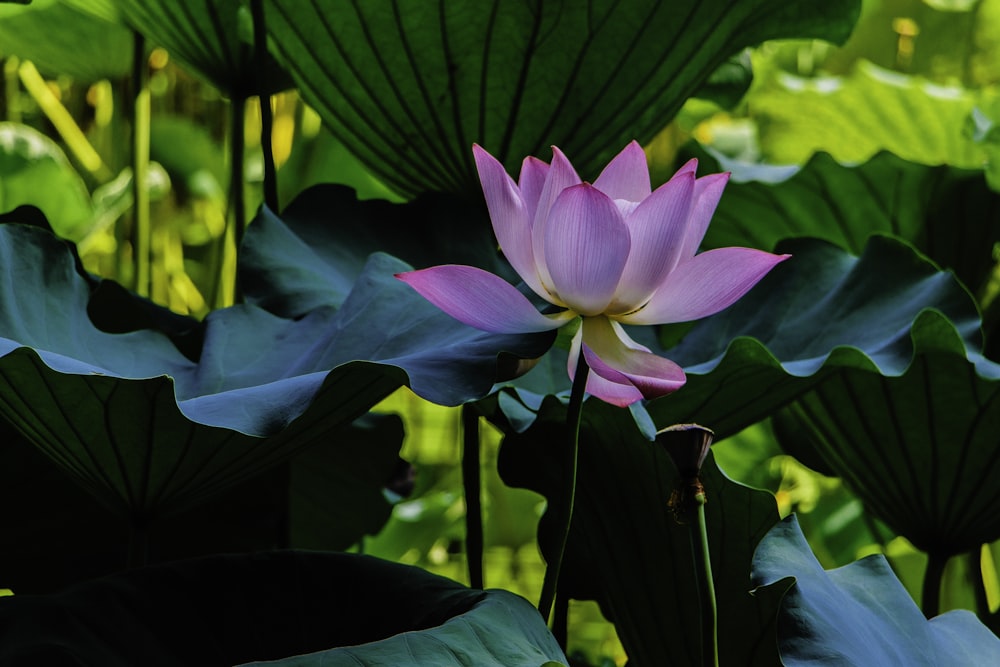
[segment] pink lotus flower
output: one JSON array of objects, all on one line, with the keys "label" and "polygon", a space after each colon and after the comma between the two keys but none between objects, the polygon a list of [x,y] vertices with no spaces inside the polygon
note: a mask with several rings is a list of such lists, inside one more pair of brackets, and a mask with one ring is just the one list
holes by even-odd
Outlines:
[{"label": "pink lotus flower", "polygon": [[615,405],[626,406],[642,398],[655,398],[679,389],[686,379],[682,368],[631,339],[621,326],[683,322],[711,315],[734,303],[778,263],[789,257],[746,248],[720,248],[695,255],[730,175],[718,173],[695,179],[696,159],[687,163],[667,182],[652,193],[645,153],[634,141],[609,163],[593,184],[583,183],[566,157],[554,146],[551,166],[533,157],[525,158],[517,184],[498,161],[477,145],[473,150],[491,219],[502,252],[526,284],[541,298],[563,310],[544,315],[512,285],[494,274],[470,266],[446,265],[396,275],[440,309],[470,326],[496,333],[525,333],[556,329],[580,318],[580,325],[572,340],[568,369],[572,379],[581,350],[591,370],[586,387],[588,393]]}]

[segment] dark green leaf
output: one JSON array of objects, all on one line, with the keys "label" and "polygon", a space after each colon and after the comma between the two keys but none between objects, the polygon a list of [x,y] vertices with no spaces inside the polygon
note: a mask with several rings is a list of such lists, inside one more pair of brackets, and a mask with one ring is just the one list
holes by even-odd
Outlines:
[{"label": "dark green leaf", "polygon": [[711,423],[718,433],[731,433],[765,416],[771,410],[803,392],[828,373],[841,368],[856,368],[893,376],[901,375],[909,366],[916,348],[928,349],[957,340],[972,351],[982,346],[978,314],[972,299],[951,274],[940,271],[905,244],[887,237],[873,236],[861,257],[855,258],[831,246],[802,240],[792,241],[780,246],[794,257],[776,268],[746,297],[722,313],[700,322],[689,331],[681,343],[665,353],[689,371],[689,383],[678,393],[651,403],[649,409],[659,425],[693,421]]},{"label": "dark green leaf", "polygon": [[881,153],[859,166],[840,164],[827,154],[817,154],[800,168],[747,167],[737,164],[722,164],[733,169],[733,177],[721,201],[705,239],[706,247],[745,246],[769,249],[780,239],[796,236],[810,236],[824,239],[859,254],[872,234],[893,234],[910,242],[944,268],[951,268],[973,291],[983,284],[993,267],[992,247],[1000,240],[1000,197],[987,186],[982,171],[914,164],[888,153]]},{"label": "dark green leaf", "polygon": [[357,543],[364,537],[378,533],[390,517],[392,507],[385,495],[385,487],[401,462],[399,453],[404,437],[403,421],[396,415],[377,415],[370,413],[355,421],[350,429],[336,435],[328,442],[304,451],[292,460],[290,468],[289,528],[291,544],[297,548],[341,551]]},{"label": "dark green leaf", "polygon": [[257,67],[254,58],[252,22],[248,6],[240,0],[117,0],[128,21],[143,34],[229,96],[238,99],[257,95],[262,90],[272,94],[292,86],[288,76],[269,56],[265,69]]},{"label": "dark green leaf", "polygon": [[[576,599],[596,599],[615,628],[632,662],[641,665],[701,665],[700,621],[690,526],[676,523],[667,505],[680,479],[663,447],[649,442],[638,432],[629,413],[592,399],[585,403],[580,445],[579,474],[574,518],[561,579],[564,592]],[[773,623],[780,591],[749,595],[749,567],[755,545],[778,519],[773,496],[729,481],[708,458],[701,475],[708,495],[707,517],[720,613],[719,625],[721,664],[776,664]],[[507,483],[536,490],[549,498],[549,507],[538,529],[542,552],[551,556],[563,480],[561,472],[566,443],[565,408],[557,400],[547,399],[535,424],[523,434],[508,434],[501,448],[500,472]]]},{"label": "dark green leaf", "polygon": [[782,662],[788,666],[824,664],[862,665],[908,665],[934,667],[941,665],[984,665],[1000,662],[1000,640],[967,611],[953,611],[928,621],[913,602],[882,556],[872,556],[836,570],[824,571],[813,555],[794,518],[790,517],[774,527],[761,542],[753,561],[753,578],[756,583],[766,585],[794,578],[794,584],[785,596],[779,620],[779,638]]},{"label": "dark green leaf", "polygon": [[381,199],[396,201],[403,201],[370,173],[324,126],[320,125],[314,135],[300,130],[303,124],[299,123],[292,141],[291,153],[279,171],[279,201],[284,202],[290,201],[311,186],[323,183],[333,183],[346,185],[355,189],[360,199]]},{"label": "dark green leaf", "polygon": [[991,481],[1000,473],[1000,457],[997,452],[996,435],[1000,430],[1000,366],[968,353],[951,325],[937,314],[919,319],[913,333],[916,344],[913,363],[899,377],[885,377],[872,369],[842,368],[792,404],[793,414],[810,429],[809,443],[831,469],[844,478],[872,512],[919,548],[930,553],[948,556],[968,551],[1000,538],[1000,493],[993,492]]},{"label": "dark green leaf", "polygon": [[[453,196],[427,195],[407,204],[395,204],[378,200],[360,202],[351,188],[335,185],[318,185],[304,191],[278,216],[264,207],[250,226],[241,248],[241,285],[247,300],[282,316],[297,317],[319,306],[338,305],[343,302],[371,253],[387,252],[418,268],[445,263],[471,264],[508,277],[516,275],[498,254],[484,207]],[[432,235],[425,232],[432,225],[435,231]]]},{"label": "dark green leaf", "polygon": [[747,49],[731,57],[714,72],[708,78],[696,94],[697,98],[710,100],[724,108],[731,108],[737,105],[749,88],[753,79],[750,51]]},{"label": "dark green leaf", "polygon": [[535,610],[524,600],[505,591],[485,592],[471,589],[419,569],[358,555],[299,552],[273,552],[253,555],[218,556],[149,567],[77,585],[62,593],[43,596],[19,595],[0,599],[0,662],[6,665],[98,664],[103,665],[230,665],[265,659],[291,665],[374,665],[380,656],[391,656],[393,665],[493,665],[535,667],[547,660],[566,660]]},{"label": "dark green leaf", "polygon": [[[793,257],[779,265],[745,297],[721,313],[699,322],[685,332],[682,342],[664,351],[647,327],[629,332],[656,352],[681,364],[689,379],[680,391],[649,403],[646,407],[658,426],[691,422],[709,424],[720,439],[756,422],[803,393],[827,375],[844,368],[857,368],[894,377],[905,373],[915,351],[950,345],[956,339],[970,351],[982,347],[978,312],[970,296],[950,273],[943,272],[899,240],[873,235],[860,259],[824,242],[798,238],[779,245],[779,251],[790,252]],[[541,394],[567,389],[564,352],[553,350],[534,371],[513,383],[520,393],[518,423],[526,426]]]},{"label": "dark green leaf", "polygon": [[464,326],[435,308],[392,275],[411,267],[382,253],[371,257],[343,305],[324,305],[297,319],[284,319],[249,304],[214,312],[206,319],[202,349],[196,363],[181,353],[164,333],[147,329],[112,335],[96,328],[87,315],[90,285],[78,272],[70,249],[39,229],[8,224],[0,228],[0,257],[6,273],[0,288],[0,412],[39,447],[112,506],[132,516],[177,509],[262,470],[310,444],[327,441],[335,430],[353,420],[403,383],[437,403],[456,404],[486,395],[496,378],[498,354],[506,350],[514,358],[539,356],[551,344],[552,336],[495,336]]},{"label": "dark green leaf", "polygon": [[688,0],[666,4],[649,0],[604,1],[595,3],[495,2],[486,4],[467,0],[439,3],[360,2],[269,0],[266,4],[269,30],[277,53],[291,71],[305,99],[316,108],[330,128],[367,167],[398,192],[410,195],[423,191],[477,191],[470,144],[477,141],[515,172],[526,154],[548,158],[547,147],[556,143],[570,156],[584,178],[594,178],[602,165],[632,139],[649,140],[730,56],[765,39],[798,36],[842,41],[847,37],[861,4],[855,0],[840,0],[821,4],[772,0]]}]

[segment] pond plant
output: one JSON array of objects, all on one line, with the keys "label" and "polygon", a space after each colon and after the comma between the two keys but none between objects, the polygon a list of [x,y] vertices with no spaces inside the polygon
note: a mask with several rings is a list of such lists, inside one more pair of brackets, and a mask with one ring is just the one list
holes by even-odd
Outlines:
[{"label": "pond plant", "polygon": [[[1000,492],[991,481],[1000,473],[1000,205],[998,163],[1000,5],[996,2],[707,0],[344,2],[334,0],[37,0],[0,3],[5,90],[0,136],[0,504],[0,664],[299,665],[980,665],[1000,663]],[[405,445],[423,432],[461,452],[453,470]],[[415,416],[433,403],[457,418],[450,433]],[[588,642],[585,613],[612,641]],[[523,546],[544,566],[525,575]],[[507,549],[506,575],[487,555]]]}]

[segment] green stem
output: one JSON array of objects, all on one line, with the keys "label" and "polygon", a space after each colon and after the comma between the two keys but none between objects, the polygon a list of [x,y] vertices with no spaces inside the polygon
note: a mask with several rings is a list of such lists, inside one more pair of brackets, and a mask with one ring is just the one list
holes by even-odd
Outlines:
[{"label": "green stem", "polygon": [[32,62],[25,60],[20,63],[17,72],[23,86],[59,134],[69,152],[97,183],[104,183],[111,179],[113,175],[75,120],[72,115],[48,86],[45,80]]},{"label": "green stem", "polygon": [[266,27],[263,0],[251,0],[254,31],[254,61],[260,83],[258,94],[261,118],[261,145],[263,157],[264,177],[263,183],[264,195],[264,204],[275,213],[279,212],[279,203],[275,162],[272,149],[273,115],[270,96],[266,91],[267,81],[265,75],[267,70],[268,54],[266,42]]},{"label": "green stem", "polygon": [[930,619],[939,614],[940,610],[940,593],[943,576],[948,557],[936,552],[928,553],[928,561],[923,580],[921,608],[926,618]]},{"label": "green stem", "polygon": [[465,526],[466,530],[466,552],[470,584],[472,588],[484,589],[483,554],[484,548],[481,491],[481,450],[478,412],[469,403],[462,406],[463,442],[462,471],[466,508]]},{"label": "green stem", "polygon": [[562,503],[558,506],[563,509],[556,542],[557,550],[554,558],[549,562],[544,575],[542,590],[538,605],[539,611],[547,624],[555,596],[571,525],[575,501],[579,443],[579,434],[583,403],[589,368],[581,349],[577,365],[568,408],[567,421],[570,436],[566,453],[562,492]]},{"label": "green stem", "polygon": [[150,154],[150,95],[145,54],[145,37],[140,33],[134,31],[132,83],[133,98],[132,119],[132,181],[133,203],[133,239],[136,294],[149,297],[151,290],[151,227],[149,194],[147,185]]},{"label": "green stem", "polygon": [[235,232],[234,237],[237,250],[241,244],[247,220],[245,190],[245,122],[246,104],[244,99],[234,99],[231,103],[231,164],[230,187],[230,201],[232,208],[232,218]]},{"label": "green stem", "polygon": [[703,664],[707,667],[719,667],[717,622],[718,612],[711,561],[705,510],[706,496],[702,490],[695,497],[697,504],[698,529],[700,546],[699,571],[701,579],[699,587],[701,599],[703,654]]},{"label": "green stem", "polygon": [[233,98],[230,102],[230,176],[227,217],[227,228],[220,245],[218,273],[216,290],[213,301],[216,307],[224,307],[241,300],[238,284],[236,284],[236,259],[246,226],[245,171],[245,120],[246,100],[242,98]]},{"label": "green stem", "polygon": [[569,598],[565,595],[557,595],[554,604],[551,628],[553,636],[564,653],[567,653],[568,639],[568,632]]}]

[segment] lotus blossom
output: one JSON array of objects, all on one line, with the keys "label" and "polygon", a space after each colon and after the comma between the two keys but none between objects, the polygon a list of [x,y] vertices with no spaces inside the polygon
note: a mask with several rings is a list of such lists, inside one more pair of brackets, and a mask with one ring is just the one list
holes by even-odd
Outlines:
[{"label": "lotus blossom", "polygon": [[572,380],[581,352],[590,368],[586,392],[614,405],[627,406],[643,398],[655,398],[679,389],[687,379],[681,367],[632,340],[621,325],[649,325],[690,321],[717,313],[740,298],[777,264],[789,256],[730,246],[696,254],[730,174],[724,173],[695,178],[697,160],[690,160],[667,182],[652,192],[646,158],[640,145],[633,141],[607,165],[593,184],[582,182],[566,156],[554,146],[551,165],[533,157],[525,158],[516,184],[501,163],[477,145],[472,148],[493,227],[502,252],[529,288],[555,308],[553,312],[540,312],[525,295],[501,277],[474,267],[458,265],[437,266],[396,275],[437,307],[464,323],[493,333],[525,333],[546,331],[580,321],[572,341],[567,369]]}]

